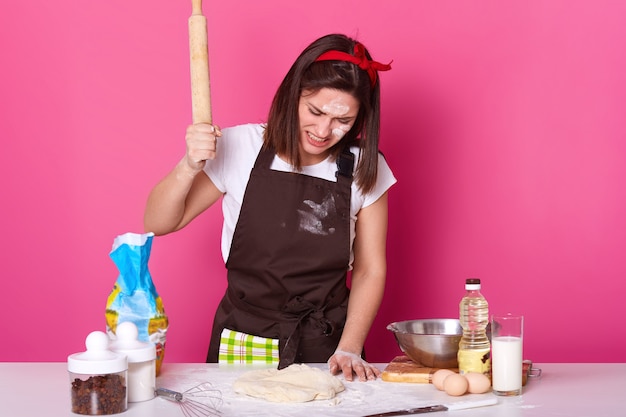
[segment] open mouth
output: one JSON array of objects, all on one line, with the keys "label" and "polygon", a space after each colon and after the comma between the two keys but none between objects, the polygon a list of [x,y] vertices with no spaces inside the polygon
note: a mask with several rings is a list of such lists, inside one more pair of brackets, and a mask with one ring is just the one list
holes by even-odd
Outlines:
[{"label": "open mouth", "polygon": [[327,141],[327,139],[320,138],[316,136],[309,132],[307,132],[307,134],[311,142],[315,145],[322,145],[326,143]]}]

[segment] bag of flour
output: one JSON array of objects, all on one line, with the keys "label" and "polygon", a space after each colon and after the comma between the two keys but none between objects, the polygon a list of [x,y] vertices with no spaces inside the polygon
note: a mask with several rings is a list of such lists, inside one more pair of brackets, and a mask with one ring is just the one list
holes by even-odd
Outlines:
[{"label": "bag of flour", "polygon": [[139,234],[133,233],[126,233],[115,238],[110,256],[117,267],[120,273],[107,301],[105,314],[106,318],[106,329],[111,339],[116,339],[115,333],[118,323],[133,322],[138,328],[138,340],[155,344],[157,353],[156,368],[156,374],[159,374],[164,355],[167,328],[169,324],[161,298],[157,292],[148,268],[148,263],[154,233]]}]

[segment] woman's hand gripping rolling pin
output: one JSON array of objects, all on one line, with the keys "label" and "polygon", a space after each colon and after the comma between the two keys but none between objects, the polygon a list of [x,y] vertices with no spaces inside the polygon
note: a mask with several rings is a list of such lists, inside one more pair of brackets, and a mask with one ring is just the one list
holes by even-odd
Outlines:
[{"label": "woman's hand gripping rolling pin", "polygon": [[217,125],[213,125],[204,123],[199,123],[188,126],[185,137],[187,150],[184,158],[180,163],[182,171],[194,178],[204,167],[207,160],[215,158],[217,150],[217,140],[222,134],[220,129]]}]

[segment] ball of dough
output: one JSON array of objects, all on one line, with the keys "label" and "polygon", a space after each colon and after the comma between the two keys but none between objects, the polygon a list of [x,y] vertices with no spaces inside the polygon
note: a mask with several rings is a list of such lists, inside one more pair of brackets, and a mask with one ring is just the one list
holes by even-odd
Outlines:
[{"label": "ball of dough", "polygon": [[448,376],[444,379],[444,390],[448,395],[455,396],[459,396],[463,395],[467,392],[468,388],[468,382],[465,376],[455,373]]},{"label": "ball of dough", "polygon": [[487,376],[481,373],[475,372],[471,372],[464,375],[469,383],[468,390],[469,393],[480,394],[485,393],[489,391],[491,387],[491,382]]},{"label": "ball of dough", "polygon": [[293,364],[281,370],[273,368],[252,370],[243,374],[233,382],[233,390],[238,393],[275,402],[293,403],[330,399],[334,398],[337,394],[345,389],[340,380],[326,371],[303,364]]},{"label": "ball of dough", "polygon": [[432,379],[432,383],[437,389],[442,391],[444,390],[443,383],[445,378],[450,375],[456,373],[448,369],[439,369],[433,374]]}]

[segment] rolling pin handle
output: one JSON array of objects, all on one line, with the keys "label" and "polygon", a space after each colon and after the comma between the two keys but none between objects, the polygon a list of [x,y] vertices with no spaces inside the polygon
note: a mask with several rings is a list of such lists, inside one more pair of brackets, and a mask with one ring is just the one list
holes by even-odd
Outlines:
[{"label": "rolling pin handle", "polygon": [[201,0],[192,0],[192,14],[189,18],[189,33],[191,84],[192,108],[192,120],[194,124],[201,123],[212,123],[210,96],[210,86],[208,62],[207,27],[206,19],[201,10]]},{"label": "rolling pin handle", "polygon": [[202,0],[192,0],[192,15],[202,15]]}]

